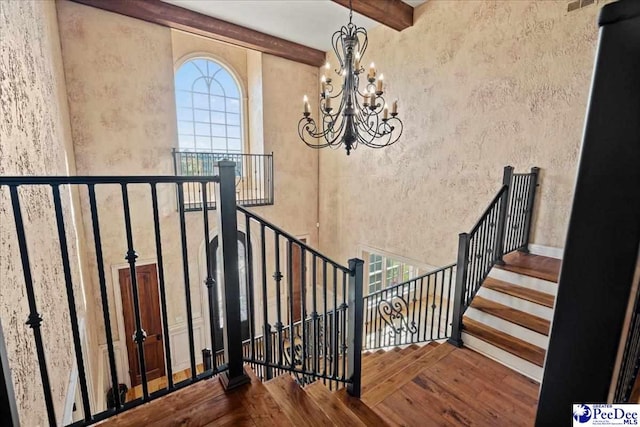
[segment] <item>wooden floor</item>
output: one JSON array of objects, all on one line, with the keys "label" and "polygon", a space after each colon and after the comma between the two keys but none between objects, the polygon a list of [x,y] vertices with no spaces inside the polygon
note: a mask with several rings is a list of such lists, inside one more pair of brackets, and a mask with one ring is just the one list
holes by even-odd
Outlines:
[{"label": "wooden floor", "polygon": [[533,425],[539,387],[537,383],[471,350],[444,344],[431,343],[425,346],[414,345],[401,349],[372,352],[363,356],[363,394],[361,400],[350,397],[344,390],[330,392],[320,381],[302,389],[287,374],[262,384],[248,368],[253,383],[228,393],[224,392],[217,378],[206,380],[102,422],[101,426],[368,426],[526,426]]},{"label": "wooden floor", "polygon": [[[167,388],[167,377],[164,376],[159,378],[154,379],[147,382],[148,393],[152,393]],[[127,402],[143,397],[142,385],[138,385],[128,390],[126,397]],[[189,368],[173,374],[173,383],[177,384],[191,377],[191,369]],[[197,374],[201,374],[204,370],[202,364],[198,364],[196,368]]]},{"label": "wooden floor", "polygon": [[558,278],[562,260],[553,258],[519,252],[515,251],[504,256],[505,265],[495,267],[502,269],[553,282],[558,282]]}]

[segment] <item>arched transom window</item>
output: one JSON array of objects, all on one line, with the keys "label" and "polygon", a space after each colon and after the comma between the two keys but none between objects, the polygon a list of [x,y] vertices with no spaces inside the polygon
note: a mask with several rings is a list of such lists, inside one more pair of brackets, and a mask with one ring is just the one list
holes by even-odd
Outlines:
[{"label": "arched transom window", "polygon": [[179,148],[183,151],[207,151],[231,153],[242,153],[242,127],[241,92],[237,82],[225,67],[213,60],[202,58],[197,58],[187,61],[179,67],[175,75],[175,82]]}]

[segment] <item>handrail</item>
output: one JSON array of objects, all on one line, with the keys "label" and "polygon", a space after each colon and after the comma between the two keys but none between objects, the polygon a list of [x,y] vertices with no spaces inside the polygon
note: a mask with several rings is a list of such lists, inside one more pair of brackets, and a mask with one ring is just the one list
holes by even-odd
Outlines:
[{"label": "handrail", "polygon": [[475,234],[482,223],[490,212],[493,207],[508,189],[508,186],[504,185],[496,194],[485,210],[482,214],[479,219],[474,225],[469,233],[471,235]]},{"label": "handrail", "polygon": [[304,249],[308,252],[316,256],[329,262],[334,266],[340,269],[344,272],[350,273],[349,268],[344,266],[322,254],[297,238],[284,230],[242,206],[237,205],[237,209],[238,211],[261,223],[283,237]]}]

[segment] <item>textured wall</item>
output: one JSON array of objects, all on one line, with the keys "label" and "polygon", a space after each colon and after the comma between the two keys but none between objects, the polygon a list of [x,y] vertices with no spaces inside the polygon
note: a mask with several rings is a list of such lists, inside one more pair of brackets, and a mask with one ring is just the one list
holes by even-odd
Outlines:
[{"label": "textured wall", "polygon": [[[174,65],[185,56],[208,53],[232,66],[246,89],[248,78],[247,52],[241,49],[163,27],[70,2],[60,1],[58,5],[61,38],[78,174],[99,175],[174,175],[171,148],[177,147],[175,104],[173,92]],[[253,115],[264,111],[264,125],[258,120],[253,121],[250,137],[260,141],[264,138],[265,152],[274,151],[276,205],[256,209],[259,213],[295,234],[309,236],[312,243],[316,243],[317,201],[317,154],[296,143],[295,126],[298,110],[290,101],[301,92],[309,92],[317,88],[317,69],[263,54],[261,61],[253,61],[252,73],[262,73],[261,77],[251,80],[262,87],[252,87],[252,93],[260,93],[265,98],[255,97]],[[168,300],[168,325],[172,329],[185,327],[186,317],[184,282],[175,191],[167,186],[159,189],[161,227]],[[115,324],[116,316],[112,269],[125,263],[126,243],[123,220],[121,194],[117,187],[98,189],[98,203],[113,333],[119,339]],[[204,275],[204,244],[201,213],[186,213],[191,292],[194,315],[199,321],[206,322],[206,307],[201,298]],[[151,208],[148,186],[134,186],[130,190],[134,245],[140,260],[153,261],[156,257]],[[94,259],[93,235],[85,196],[83,208],[90,259]],[[88,270],[96,296],[93,302],[99,308],[97,269],[94,262]],[[215,213],[210,213],[211,237],[216,234]],[[101,342],[105,342],[104,331],[100,329]],[[205,344],[196,342],[197,351]]]},{"label": "textured wall", "polygon": [[405,124],[403,137],[393,146],[379,151],[360,147],[348,158],[343,151],[323,150],[320,162],[320,223],[321,247],[338,258],[354,255],[359,244],[376,247],[430,264],[441,265],[454,261],[458,233],[471,228],[501,184],[502,167],[510,163],[521,173],[535,165],[543,169],[532,242],[557,247],[563,247],[568,218],[597,35],[596,17],[599,7],[593,5],[568,14],[566,1],[497,1],[467,2],[430,0],[415,10],[413,27],[400,33],[381,26],[369,31],[369,46],[363,62],[375,61],[378,71],[384,73],[388,100],[398,99],[401,118]]},{"label": "textured wall", "polygon": [[[0,2],[0,74],[2,119],[0,123],[0,175],[67,175],[74,165],[55,6],[53,2],[29,1]],[[57,419],[61,421],[74,355],[70,331],[64,279],[57,239],[42,239],[46,235],[55,236],[55,221],[51,191],[48,187],[32,188],[23,187],[20,191],[23,215],[38,309],[43,318],[42,330]],[[1,188],[0,193],[0,318],[5,335],[20,420],[23,426],[47,425],[45,407],[32,330],[25,323],[29,313],[8,188]],[[62,199],[77,306],[82,318],[84,311],[84,298],[77,258],[77,234],[72,215],[72,200],[68,189],[62,188]]]}]

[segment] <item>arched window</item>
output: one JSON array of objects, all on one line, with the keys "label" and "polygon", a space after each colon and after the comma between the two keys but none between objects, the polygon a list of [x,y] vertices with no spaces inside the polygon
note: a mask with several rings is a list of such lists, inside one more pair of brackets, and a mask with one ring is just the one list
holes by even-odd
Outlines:
[{"label": "arched window", "polygon": [[208,151],[241,154],[243,145],[242,136],[242,125],[241,92],[237,82],[227,69],[220,64],[212,60],[203,58],[195,58],[187,61],[181,65],[175,74],[175,83],[179,147],[180,151]]}]

